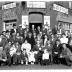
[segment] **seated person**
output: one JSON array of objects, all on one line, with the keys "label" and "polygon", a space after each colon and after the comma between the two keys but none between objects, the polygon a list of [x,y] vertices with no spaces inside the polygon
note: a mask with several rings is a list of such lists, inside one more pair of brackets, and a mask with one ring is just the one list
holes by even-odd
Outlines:
[{"label": "seated person", "polygon": [[35,62],[35,54],[37,54],[37,51],[31,51],[29,54],[29,62],[32,64],[36,63]]},{"label": "seated person", "polygon": [[52,58],[52,52],[53,46],[50,41],[51,40],[47,40],[47,42],[45,46],[45,47],[42,48],[42,50],[47,49],[50,54],[50,61],[52,64],[53,59]]},{"label": "seated person", "polygon": [[35,53],[35,61],[36,59],[35,63],[37,64],[41,64],[43,51],[42,48],[39,48],[39,52],[38,50],[36,55]]},{"label": "seated person", "polygon": [[12,45],[10,49],[10,55],[13,60],[13,63],[14,65],[18,63],[16,63],[17,61],[16,62],[17,55],[16,54],[17,48],[16,50],[15,44],[12,44]]},{"label": "seated person", "polygon": [[25,40],[25,42],[22,44],[21,49],[23,52],[23,49],[26,49],[27,54],[30,52],[31,48],[31,44],[27,42],[27,40]]},{"label": "seated person", "polygon": [[58,64],[59,64],[59,58],[61,51],[61,47],[60,40],[56,40],[56,42],[54,46],[53,45],[54,48],[52,50],[53,59],[53,63]]},{"label": "seated person", "polygon": [[48,65],[50,62],[49,57],[49,53],[46,48],[45,50],[44,48],[44,53],[42,54],[42,58],[41,65]]},{"label": "seated person", "polygon": [[3,47],[0,47],[0,66],[2,64],[6,64],[7,58],[5,50],[3,50]]},{"label": "seated person", "polygon": [[26,63],[24,64],[28,65],[28,56],[26,50],[27,49],[23,49],[22,53],[21,54],[21,64],[22,64]]},{"label": "seated person", "polygon": [[21,47],[19,43],[17,41],[16,46],[16,50],[17,48],[16,53],[17,56],[16,57],[16,63],[19,64],[21,63]]},{"label": "seated person", "polygon": [[72,54],[69,48],[68,49],[65,43],[63,43],[62,46],[62,51],[60,55],[60,57],[61,61],[60,59],[61,63],[68,65],[66,66],[71,66],[72,58]]}]

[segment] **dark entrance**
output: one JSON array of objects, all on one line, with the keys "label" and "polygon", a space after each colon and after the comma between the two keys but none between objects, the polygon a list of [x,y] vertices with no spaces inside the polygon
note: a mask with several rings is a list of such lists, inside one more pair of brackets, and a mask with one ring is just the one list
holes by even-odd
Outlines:
[{"label": "dark entrance", "polygon": [[42,27],[42,23],[29,23],[29,27],[31,31],[32,27],[33,24],[34,26],[34,27],[37,31],[37,27],[40,26],[40,30]]},{"label": "dark entrance", "polygon": [[39,25],[41,30],[43,23],[43,14],[39,12],[30,12],[29,15],[29,25],[30,31],[32,29],[32,25],[34,25],[34,27],[37,31],[37,28]]}]

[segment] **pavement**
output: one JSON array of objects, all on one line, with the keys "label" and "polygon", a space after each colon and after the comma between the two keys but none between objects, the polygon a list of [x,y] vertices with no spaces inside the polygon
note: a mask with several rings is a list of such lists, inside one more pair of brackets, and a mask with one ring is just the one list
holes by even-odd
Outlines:
[{"label": "pavement", "polygon": [[58,65],[55,64],[46,66],[36,65],[27,65],[29,66],[24,65],[20,65],[14,66],[15,65],[7,66],[0,66],[0,70],[48,70],[53,69],[54,70],[59,69],[63,70],[61,69],[68,69],[66,70],[71,69],[72,69],[72,65],[71,67],[60,64]]}]

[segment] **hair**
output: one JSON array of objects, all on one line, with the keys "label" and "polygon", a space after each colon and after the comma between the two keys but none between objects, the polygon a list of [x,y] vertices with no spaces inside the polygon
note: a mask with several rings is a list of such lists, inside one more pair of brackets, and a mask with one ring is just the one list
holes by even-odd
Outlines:
[{"label": "hair", "polygon": [[62,35],[65,35],[65,33],[62,33]]},{"label": "hair", "polygon": [[17,25],[15,24],[13,24],[13,27]]},{"label": "hair", "polygon": [[58,40],[57,38],[56,43],[57,41],[60,42],[59,38]]},{"label": "hair", "polygon": [[6,32],[7,31],[2,31],[2,33]]},{"label": "hair", "polygon": [[26,38],[24,41],[24,42],[27,41],[28,42]]},{"label": "hair", "polygon": [[8,31],[10,30],[6,30],[6,33],[10,32]]}]

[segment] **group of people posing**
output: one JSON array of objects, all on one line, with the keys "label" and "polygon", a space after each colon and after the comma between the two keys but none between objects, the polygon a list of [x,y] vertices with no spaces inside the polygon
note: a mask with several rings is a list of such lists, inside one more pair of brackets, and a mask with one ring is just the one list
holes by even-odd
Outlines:
[{"label": "group of people posing", "polygon": [[66,37],[65,33],[59,34],[57,33],[57,29],[55,28],[51,30],[43,28],[41,29],[40,29],[39,25],[37,29],[34,28],[34,24],[32,27],[32,29],[30,29],[27,27],[24,29],[23,30],[21,26],[18,28],[16,28],[15,24],[14,27],[13,25],[14,29],[3,31],[0,35],[0,65],[9,65],[7,66],[22,64],[22,65],[25,64],[25,65],[32,64],[49,65],[52,64],[64,64],[68,66],[71,66],[72,64],[72,38],[70,33],[69,32],[67,36]]}]

